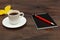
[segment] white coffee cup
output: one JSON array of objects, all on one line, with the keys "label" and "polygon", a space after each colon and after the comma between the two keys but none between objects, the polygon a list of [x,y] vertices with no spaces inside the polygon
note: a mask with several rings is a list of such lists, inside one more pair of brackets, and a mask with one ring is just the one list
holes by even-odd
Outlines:
[{"label": "white coffee cup", "polygon": [[10,10],[8,13],[9,23],[14,25],[19,23],[20,19],[24,16],[24,13],[19,11],[20,10]]}]

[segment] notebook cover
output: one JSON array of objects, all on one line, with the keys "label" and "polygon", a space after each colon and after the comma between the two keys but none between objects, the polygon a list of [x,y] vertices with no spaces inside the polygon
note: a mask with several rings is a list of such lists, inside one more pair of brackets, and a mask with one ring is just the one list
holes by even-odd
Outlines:
[{"label": "notebook cover", "polygon": [[50,16],[48,13],[44,13],[46,14],[41,14],[37,15],[40,16],[48,20],[49,20],[49,21],[54,23],[54,25],[49,25],[45,22],[41,20],[39,20],[39,19],[34,16],[36,15],[32,15],[33,19],[35,22],[37,28],[40,29],[52,28],[57,27],[57,25],[54,21]]}]

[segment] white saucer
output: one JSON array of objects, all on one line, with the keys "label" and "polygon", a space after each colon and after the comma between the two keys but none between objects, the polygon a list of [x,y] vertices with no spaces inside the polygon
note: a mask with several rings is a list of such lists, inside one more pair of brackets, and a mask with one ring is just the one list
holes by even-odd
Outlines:
[{"label": "white saucer", "polygon": [[10,24],[9,21],[8,17],[7,17],[3,19],[2,23],[5,27],[10,28],[17,28],[23,26],[26,22],[26,18],[24,17],[20,18],[20,20],[18,24],[14,25]]}]

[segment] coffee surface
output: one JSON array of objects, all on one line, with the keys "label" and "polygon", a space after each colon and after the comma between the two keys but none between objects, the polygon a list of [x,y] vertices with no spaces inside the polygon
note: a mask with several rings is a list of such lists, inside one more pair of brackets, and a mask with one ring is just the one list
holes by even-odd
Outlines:
[{"label": "coffee surface", "polygon": [[12,13],[9,15],[17,15],[19,13]]}]

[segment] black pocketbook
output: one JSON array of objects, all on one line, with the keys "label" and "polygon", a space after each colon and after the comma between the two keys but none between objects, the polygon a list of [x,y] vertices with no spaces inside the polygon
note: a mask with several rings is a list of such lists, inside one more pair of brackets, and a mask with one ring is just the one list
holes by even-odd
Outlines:
[{"label": "black pocketbook", "polygon": [[52,19],[48,13],[43,13],[45,14],[41,14],[37,15],[40,16],[48,20],[53,23],[55,24],[53,25],[51,24],[49,25],[43,21],[39,20],[35,15],[32,15],[34,21],[37,29],[44,29],[51,28],[58,27],[56,23],[54,22],[53,17]]}]

